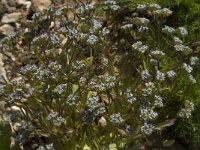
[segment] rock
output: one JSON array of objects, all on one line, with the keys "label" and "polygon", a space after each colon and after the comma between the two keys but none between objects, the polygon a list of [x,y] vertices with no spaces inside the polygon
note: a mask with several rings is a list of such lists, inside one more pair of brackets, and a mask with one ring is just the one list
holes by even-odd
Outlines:
[{"label": "rock", "polygon": [[0,3],[0,14],[1,14],[5,13],[8,9],[8,6],[5,0],[2,0]]},{"label": "rock", "polygon": [[16,7],[16,0],[7,0],[7,3],[9,6]]},{"label": "rock", "polygon": [[16,22],[22,17],[22,13],[20,12],[13,12],[15,13],[6,14],[3,16],[1,22],[3,23],[7,23]]},{"label": "rock", "polygon": [[38,12],[43,10],[43,9],[47,7],[51,4],[51,0],[32,0],[33,8],[32,8],[34,12]]},{"label": "rock", "polygon": [[10,33],[14,31],[14,29],[11,25],[7,24],[3,24],[5,25],[0,26],[0,33],[5,35],[9,35]]},{"label": "rock", "polygon": [[30,9],[32,3],[30,1],[22,0],[17,0],[18,5],[22,5],[26,7],[26,9]]},{"label": "rock", "polygon": [[4,66],[3,60],[3,56],[4,55],[0,54],[0,82],[4,83],[5,81],[8,82],[8,80]]}]

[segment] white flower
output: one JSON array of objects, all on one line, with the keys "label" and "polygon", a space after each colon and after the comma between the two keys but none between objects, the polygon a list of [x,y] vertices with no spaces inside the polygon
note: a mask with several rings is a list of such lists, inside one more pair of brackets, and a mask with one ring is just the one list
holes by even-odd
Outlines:
[{"label": "white flower", "polygon": [[166,25],[165,26],[162,30],[163,31],[167,31],[165,32],[171,33],[175,32],[175,29]]},{"label": "white flower", "polygon": [[116,5],[116,1],[114,0],[105,0],[104,3],[105,4],[107,4]]},{"label": "white flower", "polygon": [[183,68],[189,73],[191,73],[193,69],[191,66],[185,63],[183,63]]},{"label": "white flower", "polygon": [[187,32],[186,28],[182,27],[180,27],[178,28],[182,36],[183,35],[184,36],[188,34],[188,30]]},{"label": "white flower", "polygon": [[197,57],[191,57],[190,59],[191,63],[189,64],[194,65],[199,61],[199,58]]},{"label": "white flower", "polygon": [[139,52],[144,53],[148,48],[148,46],[144,45],[143,45],[141,41],[138,41],[132,45],[132,48],[137,49]]},{"label": "white flower", "polygon": [[148,78],[149,77],[150,77],[149,71],[146,69],[144,70],[143,70],[141,74],[142,80],[144,80]]},{"label": "white flower", "polygon": [[153,131],[154,127],[152,124],[149,124],[145,122],[143,126],[141,128],[141,132],[147,135],[151,135]]},{"label": "white flower", "polygon": [[165,79],[165,74],[159,71],[157,71],[156,79],[162,81]]},{"label": "white flower", "polygon": [[139,26],[138,29],[139,32],[141,32],[149,30],[149,27],[143,26]]},{"label": "white flower", "polygon": [[193,51],[187,46],[185,46],[181,44],[178,44],[174,46],[175,50],[178,51],[182,51],[186,50]]},{"label": "white flower", "polygon": [[110,33],[110,30],[105,27],[102,29],[102,35],[104,36]]},{"label": "white flower", "polygon": [[98,41],[98,37],[94,35],[90,35],[87,40],[88,43],[92,45],[93,45]]},{"label": "white flower", "polygon": [[161,6],[159,4],[153,3],[148,5],[150,6],[148,7],[155,9],[161,9]]},{"label": "white flower", "polygon": [[149,19],[142,17],[144,18],[136,17],[137,20],[142,24],[146,24],[150,22]]},{"label": "white flower", "polygon": [[138,10],[142,10],[146,9],[146,5],[144,4],[139,4],[137,7]]},{"label": "white flower", "polygon": [[102,27],[102,23],[96,20],[93,20],[93,27],[94,29],[98,29]]},{"label": "white flower", "polygon": [[149,108],[140,108],[140,114],[141,112],[140,116],[142,119],[146,121],[146,120],[150,120],[154,119],[158,116],[157,112],[156,112],[153,110]]},{"label": "white flower", "polygon": [[174,42],[179,45],[180,44],[182,44],[182,39],[181,41],[179,37],[174,37]]},{"label": "white flower", "polygon": [[196,79],[190,74],[189,76],[189,80],[193,83],[197,83]]},{"label": "white flower", "polygon": [[162,97],[157,95],[155,95],[155,100],[154,105],[159,107],[163,107]]},{"label": "white flower", "polygon": [[111,9],[115,11],[120,9],[121,7],[118,5],[113,5],[112,4]]},{"label": "white flower", "polygon": [[164,56],[166,54],[164,52],[157,50],[155,51],[151,51],[151,54],[156,55],[160,55]]},{"label": "white flower", "polygon": [[123,29],[132,28],[133,26],[133,24],[127,24],[122,26],[121,25],[121,29]]},{"label": "white flower", "polygon": [[125,120],[123,120],[120,113],[115,113],[117,114],[112,114],[110,117],[111,122],[117,123],[121,123]]},{"label": "white flower", "polygon": [[85,7],[81,6],[80,7],[76,9],[76,13],[79,14],[85,13],[84,12],[84,8]]},{"label": "white flower", "polygon": [[176,73],[173,71],[169,71],[168,70],[167,75],[169,78],[174,77]]}]

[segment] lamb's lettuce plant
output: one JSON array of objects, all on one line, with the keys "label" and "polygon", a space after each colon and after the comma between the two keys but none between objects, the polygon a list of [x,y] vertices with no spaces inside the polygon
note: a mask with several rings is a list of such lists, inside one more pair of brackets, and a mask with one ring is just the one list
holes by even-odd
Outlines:
[{"label": "lamb's lettuce plant", "polygon": [[[199,64],[199,59],[196,52],[188,46],[188,41],[184,40],[189,32],[183,27],[175,28],[167,26],[164,19],[174,13],[167,8],[163,8],[157,4],[141,4],[131,9],[123,3],[119,3],[114,0],[103,0],[92,3],[78,3],[74,7],[66,6],[59,8],[53,6],[46,9],[41,13],[34,14],[33,20],[28,21],[23,29],[1,40],[1,51],[4,55],[9,52],[13,56],[8,58],[12,63],[8,74],[10,78],[10,82],[4,88],[4,92],[1,98],[7,101],[9,107],[18,107],[11,112],[11,120],[14,126],[17,122],[19,125],[16,131],[16,140],[24,146],[27,143],[32,143],[31,146],[39,150],[44,149],[84,149],[84,147],[88,147],[92,149],[109,149],[114,144],[116,148],[132,148],[136,146],[148,136],[161,129],[160,124],[166,120],[175,119],[178,117],[190,117],[195,106],[188,100],[185,100],[184,93],[194,85],[198,81],[193,74]],[[172,114],[166,114],[166,107],[170,106],[174,99],[179,100],[180,104]]]}]

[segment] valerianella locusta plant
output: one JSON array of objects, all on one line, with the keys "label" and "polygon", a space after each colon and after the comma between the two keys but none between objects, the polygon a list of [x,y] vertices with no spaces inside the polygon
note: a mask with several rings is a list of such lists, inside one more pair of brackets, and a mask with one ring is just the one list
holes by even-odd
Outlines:
[{"label": "valerianella locusta plant", "polygon": [[[116,0],[105,0],[95,3],[78,3],[74,6],[64,6],[60,8],[52,6],[46,9],[41,13],[34,15],[32,20],[28,21],[23,29],[1,40],[0,46],[2,54],[9,53],[13,56],[8,58],[12,63],[10,69],[7,73],[11,82],[7,83],[6,86],[1,86],[1,98],[7,102],[8,107],[16,107],[19,109],[11,112],[12,120],[12,125],[19,124],[23,126],[16,133],[16,140],[24,146],[27,142],[32,142],[36,149],[82,149],[87,146],[93,149],[107,149],[111,143],[115,143],[118,148],[128,147],[131,150],[134,143],[139,143],[154,132],[156,132],[159,123],[171,118],[183,117],[190,118],[194,105],[188,100],[184,101],[184,107],[177,110],[173,115],[168,113],[166,108],[176,100],[183,102],[184,98],[184,92],[199,82],[194,73],[199,64],[199,59],[196,52],[189,46],[185,38],[189,32],[184,27],[174,28],[165,24],[165,18],[173,14],[171,10],[164,8],[157,4],[140,4],[131,10],[127,10],[123,3],[121,3]],[[34,137],[39,140],[28,140]],[[41,140],[46,139],[47,143]],[[124,13],[125,10],[129,12]]]}]

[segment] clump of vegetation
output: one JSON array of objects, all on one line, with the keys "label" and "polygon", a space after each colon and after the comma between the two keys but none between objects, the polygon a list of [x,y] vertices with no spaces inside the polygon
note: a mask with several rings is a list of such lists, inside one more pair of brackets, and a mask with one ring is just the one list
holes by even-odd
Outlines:
[{"label": "clump of vegetation", "polygon": [[[15,128],[16,135],[14,139],[25,148],[29,142],[29,148],[36,149],[82,149],[86,148],[101,149],[125,148],[130,149],[138,147],[142,144],[146,137],[159,130],[172,125],[178,117],[189,118],[194,108],[194,104],[185,98],[185,93],[193,87],[198,81],[193,73],[197,70],[199,59],[196,55],[198,52],[189,47],[186,38],[189,32],[183,27],[173,28],[165,24],[166,18],[172,15],[172,11],[157,4],[140,4],[131,9],[124,4],[113,0],[107,0],[94,3],[78,4],[74,7],[64,6],[60,8],[52,7],[45,9],[43,13],[34,14],[32,21],[28,21],[22,30],[3,39],[0,44],[2,53],[9,52],[14,56],[14,60],[10,57],[12,63],[9,71],[10,81],[3,89],[1,98],[7,101],[9,107],[13,109],[11,113],[11,120]],[[172,105],[176,99],[177,105]],[[173,111],[169,112],[169,106]]]}]

